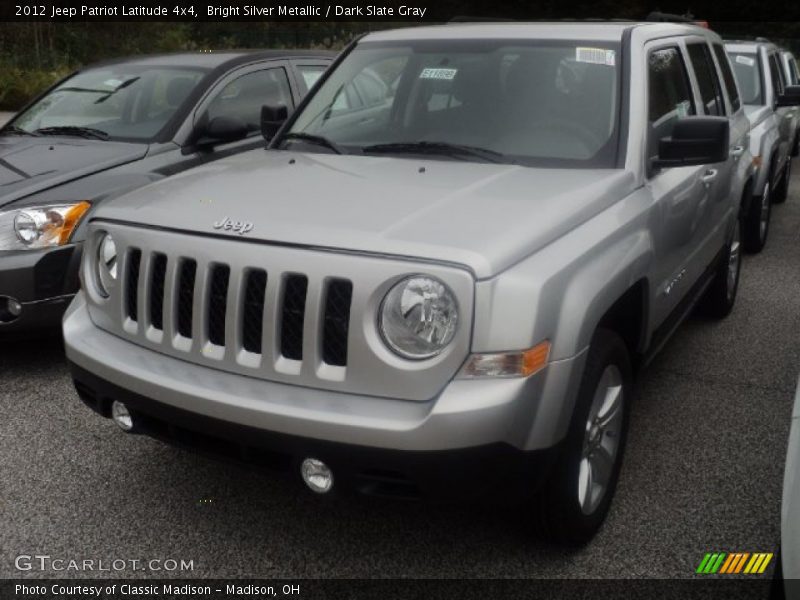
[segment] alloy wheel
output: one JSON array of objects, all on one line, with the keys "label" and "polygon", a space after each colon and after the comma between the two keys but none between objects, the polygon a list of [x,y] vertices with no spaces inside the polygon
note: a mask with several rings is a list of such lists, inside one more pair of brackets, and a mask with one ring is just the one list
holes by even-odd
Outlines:
[{"label": "alloy wheel", "polygon": [[616,365],[611,364],[606,367],[598,382],[587,419],[578,477],[578,499],[582,512],[587,515],[592,514],[601,503],[609,487],[618,456],[619,444],[622,431],[625,398],[622,373]]}]

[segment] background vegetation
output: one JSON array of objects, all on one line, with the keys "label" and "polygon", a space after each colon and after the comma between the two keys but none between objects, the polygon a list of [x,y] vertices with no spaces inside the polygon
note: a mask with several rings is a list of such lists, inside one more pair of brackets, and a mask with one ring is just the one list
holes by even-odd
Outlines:
[{"label": "background vegetation", "polygon": [[27,22],[11,24],[0,22],[0,110],[17,110],[38,93],[79,66],[109,58],[147,53],[213,50],[236,48],[314,48],[341,49],[355,36],[370,29],[385,28],[390,24],[333,22],[280,24],[262,23],[194,23],[120,22],[66,23]]},{"label": "background vegetation", "polygon": [[[81,23],[24,22],[20,23],[0,23],[0,110],[17,110],[36,94],[79,66],[109,58],[146,53],[229,49],[234,48],[286,48],[290,47],[340,49],[355,36],[370,30],[401,26],[401,23],[331,22],[269,23],[213,22],[186,23],[174,22],[103,22]],[[800,50],[800,22],[760,23],[712,22],[712,27],[724,35],[750,37],[757,35],[765,35],[794,49],[796,53]],[[617,6],[617,10],[605,13],[636,18]]]}]

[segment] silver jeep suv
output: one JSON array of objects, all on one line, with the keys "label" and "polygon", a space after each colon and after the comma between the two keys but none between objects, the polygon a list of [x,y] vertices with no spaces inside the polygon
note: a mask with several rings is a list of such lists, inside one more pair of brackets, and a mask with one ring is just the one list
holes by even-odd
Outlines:
[{"label": "silver jeep suv", "polygon": [[[78,394],[90,407],[126,429],[212,453],[285,469],[317,492],[345,489],[383,496],[496,496],[527,500],[544,535],[567,544],[588,542],[604,520],[617,482],[637,369],[649,361],[697,303],[713,317],[725,317],[734,306],[740,269],[739,210],[752,173],[746,139],[748,125],[720,37],[703,28],[672,24],[519,24],[443,25],[368,34],[349,47],[272,138],[270,148],[230,157],[165,180],[103,206],[91,220],[82,272],[83,289],[63,320],[66,348]],[[282,107],[264,107],[264,131],[272,134],[287,112]]]},{"label": "silver jeep suv", "polygon": [[751,124],[750,147],[757,169],[753,185],[753,201],[743,208],[743,244],[746,250],[756,252],[762,250],[767,239],[772,204],[784,202],[787,198],[792,166],[791,153],[795,138],[797,116],[800,112],[796,105],[788,105],[791,100],[783,95],[788,87],[780,51],[776,45],[762,39],[755,41],[726,41],[725,47],[730,56],[746,113]]}]

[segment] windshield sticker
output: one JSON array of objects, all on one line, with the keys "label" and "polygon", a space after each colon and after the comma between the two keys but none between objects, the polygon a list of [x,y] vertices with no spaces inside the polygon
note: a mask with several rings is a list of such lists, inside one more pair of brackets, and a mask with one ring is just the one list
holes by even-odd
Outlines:
[{"label": "windshield sticker", "polygon": [[614,50],[598,48],[580,47],[576,47],[576,62],[611,66],[615,66],[615,57],[616,53]]},{"label": "windshield sticker", "polygon": [[426,68],[421,71],[419,78],[422,79],[430,79],[453,80],[458,70],[459,69],[441,68]]},{"label": "windshield sticker", "polygon": [[755,62],[753,58],[741,55],[737,55],[735,58],[736,63],[745,65],[749,67],[754,66]]}]

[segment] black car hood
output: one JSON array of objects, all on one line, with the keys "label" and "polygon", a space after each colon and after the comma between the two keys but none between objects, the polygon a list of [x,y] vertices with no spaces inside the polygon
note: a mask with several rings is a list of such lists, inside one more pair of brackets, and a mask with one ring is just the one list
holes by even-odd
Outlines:
[{"label": "black car hood", "polygon": [[88,140],[64,137],[36,137],[0,135],[0,207],[25,196],[120,165],[142,159],[147,153],[149,146],[142,144]]}]

